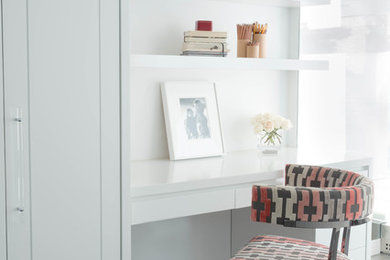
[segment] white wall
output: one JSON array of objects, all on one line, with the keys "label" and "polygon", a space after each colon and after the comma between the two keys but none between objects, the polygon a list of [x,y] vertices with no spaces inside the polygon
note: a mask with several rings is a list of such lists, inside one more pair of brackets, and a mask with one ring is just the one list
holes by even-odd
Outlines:
[{"label": "white wall", "polygon": [[[186,80],[205,80],[217,83],[223,129],[227,151],[232,151],[250,149],[256,149],[256,138],[252,131],[249,119],[254,115],[261,112],[269,112],[278,113],[290,118],[296,126],[296,94],[297,72],[267,71],[208,70],[196,69],[167,69],[133,68],[131,80],[131,128],[132,160],[138,160],[168,157],[168,152],[159,85],[161,81]],[[132,54],[160,54],[179,55],[183,39],[183,31],[194,30],[196,20],[203,19],[213,20],[214,31],[227,31],[231,58],[236,56],[236,24],[253,22],[268,23],[270,27],[268,38],[269,58],[283,58],[296,57],[298,52],[298,13],[297,9],[222,2],[218,1],[135,0],[131,2],[131,24]],[[295,146],[296,131],[292,130],[286,143]]]},{"label": "white wall", "polygon": [[209,80],[217,83],[217,90],[220,107],[223,131],[227,150],[232,151],[256,148],[256,138],[252,131],[249,119],[258,112],[271,112],[287,114],[285,100],[289,98],[283,93],[289,89],[294,82],[286,83],[288,72],[263,72],[249,71],[245,72],[223,71],[204,72],[203,70],[183,70],[178,73],[176,70],[142,69],[133,70],[131,82],[132,88],[131,100],[132,108],[131,116],[132,122],[131,126],[133,159],[138,160],[156,158],[168,158],[168,153],[159,82],[171,80]]},{"label": "white wall", "polygon": [[333,54],[331,55],[305,55],[305,59],[325,59],[329,60],[329,71],[321,72],[301,72],[299,80],[299,98],[298,103],[299,117],[298,146],[304,150],[309,150],[316,146],[320,149],[327,150],[331,153],[335,151],[345,151],[346,147],[346,117],[345,74],[343,70],[345,67],[345,55],[341,54]]},{"label": "white wall", "polygon": [[195,20],[213,20],[213,31],[224,31],[228,32],[229,44],[231,51],[231,56],[236,57],[236,24],[241,23],[252,23],[256,21],[269,24],[269,29],[267,35],[269,57],[288,57],[290,44],[289,39],[290,36],[289,31],[290,15],[297,15],[288,8],[272,7],[250,4],[231,3],[219,1],[204,1],[200,0],[196,1],[168,0],[131,0],[131,11],[130,15],[131,19],[132,54],[164,54],[179,55],[182,45],[184,31],[195,30]]},{"label": "white wall", "polygon": [[372,174],[377,181],[375,188],[375,216],[390,219],[388,181],[382,179],[390,176],[390,33],[390,0],[332,0],[330,5],[302,8],[301,31],[301,54],[302,58],[314,57],[324,59],[330,59],[331,72],[316,75],[303,73],[300,76],[300,84],[299,112],[300,118],[299,145],[310,146],[312,139],[314,145],[320,144],[331,152],[343,148],[350,153],[362,154],[373,158],[373,170]]},{"label": "white wall", "polygon": [[[311,139],[317,144],[327,142],[329,148],[338,149],[344,147],[349,152],[365,154],[374,158],[374,177],[388,175],[390,168],[390,74],[388,73],[390,64],[390,2],[386,0],[332,0],[330,5],[307,7],[303,7],[301,13],[301,58],[318,58],[330,60],[331,69],[329,73],[319,73],[315,74],[301,73],[300,78],[300,97],[299,101],[300,121],[300,127],[299,144],[310,145],[306,139]],[[321,135],[323,140],[318,140]]]}]

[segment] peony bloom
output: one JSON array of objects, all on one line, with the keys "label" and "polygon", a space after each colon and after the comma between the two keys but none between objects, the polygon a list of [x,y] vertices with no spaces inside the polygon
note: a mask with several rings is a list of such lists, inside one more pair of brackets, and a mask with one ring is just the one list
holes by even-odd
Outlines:
[{"label": "peony bloom", "polygon": [[278,115],[277,115],[275,116],[274,117],[274,128],[279,129],[282,127],[282,123],[285,119],[282,117]]},{"label": "peony bloom", "polygon": [[257,134],[261,145],[274,146],[281,145],[282,137],[281,133],[279,133],[279,130],[287,130],[293,127],[291,121],[279,115],[275,115],[268,113],[264,113],[262,114],[258,114],[251,119],[252,126],[253,124],[255,134]]},{"label": "peony bloom", "polygon": [[254,130],[256,134],[260,134],[264,129],[262,125],[258,125],[256,126],[255,126]]},{"label": "peony bloom", "polygon": [[264,131],[270,133],[268,132],[276,131],[280,129],[287,130],[291,128],[292,128],[292,126],[291,121],[279,115],[275,115],[268,113],[262,113],[264,114],[259,114],[255,116],[251,119],[251,122],[254,127],[254,131],[257,135]]},{"label": "peony bloom", "polygon": [[281,127],[281,129],[286,130],[288,130],[292,128],[292,124],[290,120],[286,119],[285,118],[282,122]]},{"label": "peony bloom", "polygon": [[266,132],[270,132],[274,130],[274,122],[272,120],[268,120],[264,122],[264,129]]}]

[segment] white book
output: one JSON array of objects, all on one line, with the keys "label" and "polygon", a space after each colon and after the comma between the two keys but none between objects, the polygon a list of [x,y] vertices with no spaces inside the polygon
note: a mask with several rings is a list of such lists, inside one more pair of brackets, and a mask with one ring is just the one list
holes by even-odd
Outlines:
[{"label": "white book", "polygon": [[223,43],[227,43],[227,39],[225,38],[218,38],[200,37],[184,37],[184,42],[191,42],[208,43],[218,43],[216,42]]},{"label": "white book", "polygon": [[191,51],[186,51],[182,53],[182,56],[202,56],[219,57],[226,57],[227,55],[227,53],[217,52],[207,52]]},{"label": "white book", "polygon": [[195,37],[202,37],[219,38],[227,38],[227,32],[223,32],[205,31],[186,31],[185,33],[184,31],[184,36]]},{"label": "white book", "polygon": [[[184,49],[181,51],[186,52],[204,52],[215,53],[213,52],[217,53],[222,52],[222,50],[222,49],[212,50],[208,50],[196,48],[187,48],[189,49]],[[228,49],[224,49],[226,50],[223,50],[223,52],[230,52],[230,50]]]},{"label": "white book", "polygon": [[184,42],[183,45],[182,49],[183,51],[187,50],[191,50],[212,51],[225,51],[227,48],[227,44],[221,43],[202,43]]}]

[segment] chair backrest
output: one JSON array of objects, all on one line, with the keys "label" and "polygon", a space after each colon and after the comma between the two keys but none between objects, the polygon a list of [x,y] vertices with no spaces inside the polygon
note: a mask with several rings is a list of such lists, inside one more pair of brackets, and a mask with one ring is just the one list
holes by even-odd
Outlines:
[{"label": "chair backrest", "polygon": [[286,165],[286,173],[285,186],[272,186],[254,185],[252,191],[252,204],[251,219],[254,221],[278,224],[291,227],[314,228],[333,228],[331,241],[329,249],[329,259],[336,260],[338,255],[337,251],[340,229],[344,227],[341,252],[348,254],[350,231],[351,226],[365,223],[372,212],[373,198],[373,182],[368,178],[353,172],[338,169],[305,165]]},{"label": "chair backrest", "polygon": [[286,165],[286,186],[272,186],[254,185],[252,191],[252,205],[251,220],[256,221],[285,225],[286,221],[313,222],[340,222],[353,221],[366,218],[372,213],[373,189],[373,182],[368,178],[353,172],[338,169],[305,165]]}]

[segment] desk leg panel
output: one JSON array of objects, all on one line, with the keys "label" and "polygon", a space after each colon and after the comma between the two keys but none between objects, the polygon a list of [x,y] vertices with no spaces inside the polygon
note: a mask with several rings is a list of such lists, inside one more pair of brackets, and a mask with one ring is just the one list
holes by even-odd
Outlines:
[{"label": "desk leg panel", "polygon": [[132,259],[141,260],[159,259],[180,260],[225,260],[230,258],[231,217],[230,211],[219,212],[161,221],[135,225],[132,226]]}]

